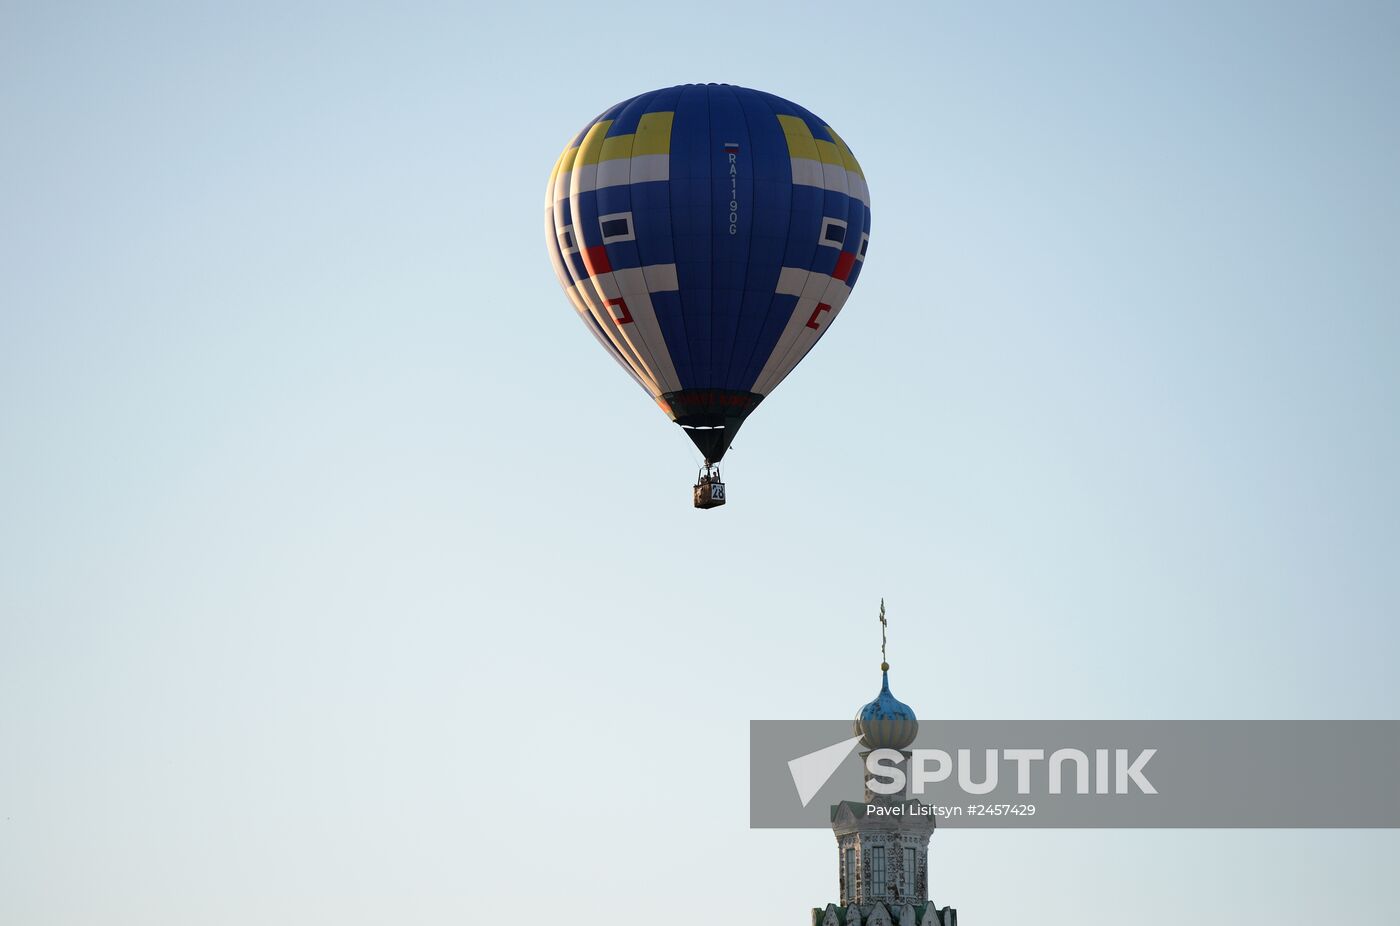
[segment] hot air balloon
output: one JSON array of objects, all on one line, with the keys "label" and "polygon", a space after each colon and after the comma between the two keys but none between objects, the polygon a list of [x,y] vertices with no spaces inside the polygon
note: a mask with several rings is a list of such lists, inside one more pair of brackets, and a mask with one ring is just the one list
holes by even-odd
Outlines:
[{"label": "hot air balloon", "polygon": [[720,84],[691,84],[647,92],[611,107],[584,126],[555,162],[545,196],[547,249],[564,292],[593,336],[692,440],[705,459],[693,491],[696,508],[718,507],[726,501],[718,466],[745,420],[827,332],[849,297],[866,255],[871,220],[869,192],[861,168],[846,143],[828,124],[800,106],[766,92]]}]

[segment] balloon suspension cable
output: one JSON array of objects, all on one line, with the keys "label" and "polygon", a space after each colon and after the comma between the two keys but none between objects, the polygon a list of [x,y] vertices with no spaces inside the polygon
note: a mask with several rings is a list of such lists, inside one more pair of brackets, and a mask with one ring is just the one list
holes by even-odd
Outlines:
[{"label": "balloon suspension cable", "polygon": [[682,452],[686,454],[687,459],[694,465],[697,465],[699,461],[703,461],[704,457],[698,451],[693,444],[687,442],[687,446],[684,447]]},{"label": "balloon suspension cable", "polygon": [[881,636],[882,640],[881,645],[882,660],[881,667],[882,671],[888,671],[889,666],[887,661],[886,650],[887,637],[886,639],[887,622],[885,610],[885,604],[882,596],[880,604],[879,619],[881,626]]}]

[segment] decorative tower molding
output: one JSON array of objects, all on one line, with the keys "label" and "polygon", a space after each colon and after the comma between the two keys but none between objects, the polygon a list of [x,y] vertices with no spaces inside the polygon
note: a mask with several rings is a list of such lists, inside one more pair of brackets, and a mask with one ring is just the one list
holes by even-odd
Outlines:
[{"label": "decorative tower molding", "polygon": [[[831,807],[832,828],[837,842],[840,903],[812,910],[812,926],[957,926],[957,911],[949,906],[939,909],[929,899],[929,844],[937,824],[929,806],[906,794],[878,795],[866,788],[863,802],[845,800]],[[853,733],[861,737],[863,761],[875,749],[890,749],[900,752],[907,764],[912,754],[907,750],[918,734],[918,720],[912,708],[895,698],[890,689],[886,645],[887,621],[883,599],[879,610],[882,636],[881,689],[876,698],[862,707],[853,721]]]}]

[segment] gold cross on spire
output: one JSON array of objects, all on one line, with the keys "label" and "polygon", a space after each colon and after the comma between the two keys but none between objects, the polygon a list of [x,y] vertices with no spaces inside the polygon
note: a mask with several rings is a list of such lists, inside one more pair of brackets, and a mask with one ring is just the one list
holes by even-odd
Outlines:
[{"label": "gold cross on spire", "polygon": [[889,667],[886,656],[886,636],[887,622],[885,610],[885,604],[882,596],[880,605],[879,619],[881,624],[882,644],[882,663],[881,667],[882,671],[888,671]]}]

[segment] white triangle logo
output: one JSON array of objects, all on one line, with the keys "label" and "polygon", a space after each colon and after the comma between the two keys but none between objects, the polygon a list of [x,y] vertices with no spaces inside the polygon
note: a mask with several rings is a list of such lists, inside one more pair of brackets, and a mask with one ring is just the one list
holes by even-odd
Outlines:
[{"label": "white triangle logo", "polygon": [[788,761],[789,769],[803,807],[805,808],[850,754],[861,739],[859,735],[847,740]]}]

